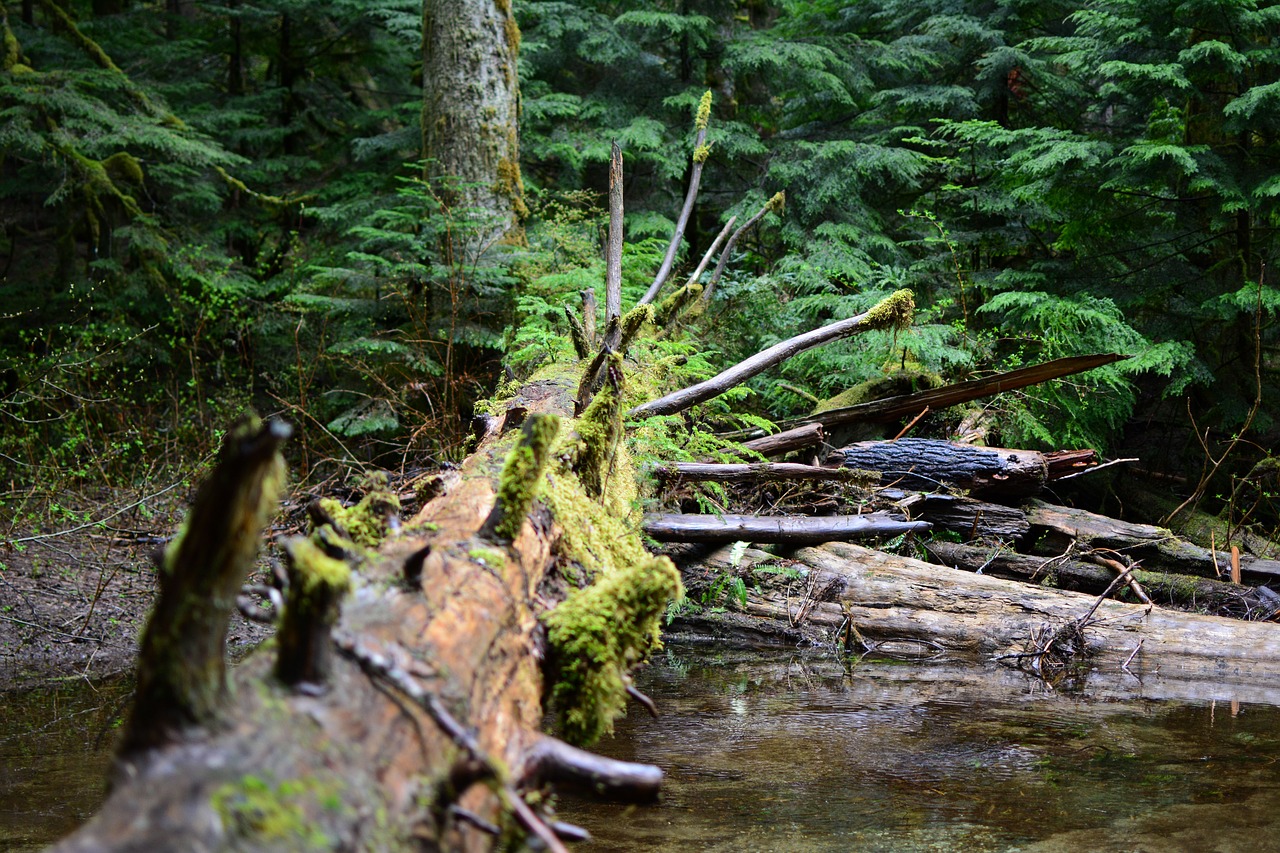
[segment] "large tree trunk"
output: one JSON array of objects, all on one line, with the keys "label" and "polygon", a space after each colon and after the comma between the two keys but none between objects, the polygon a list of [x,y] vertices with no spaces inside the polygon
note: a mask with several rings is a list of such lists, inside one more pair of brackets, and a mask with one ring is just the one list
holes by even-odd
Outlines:
[{"label": "large tree trunk", "polygon": [[518,130],[519,96],[517,61],[520,35],[509,3],[496,0],[426,0],[423,7],[423,82],[422,149],[430,175],[455,177],[460,185],[457,207],[469,208],[490,221],[478,225],[474,240],[469,239],[466,248],[475,253],[501,238],[518,239],[520,222],[526,214],[519,164]]}]

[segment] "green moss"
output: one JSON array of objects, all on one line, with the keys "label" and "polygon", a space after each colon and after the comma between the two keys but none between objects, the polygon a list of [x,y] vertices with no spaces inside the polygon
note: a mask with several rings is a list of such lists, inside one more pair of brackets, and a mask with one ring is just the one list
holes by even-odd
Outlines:
[{"label": "green moss", "polygon": [[644,327],[653,323],[655,318],[655,309],[651,304],[645,303],[634,308],[623,317],[621,323],[621,335],[619,347],[619,352],[626,353],[631,343]]},{"label": "green moss", "polygon": [[906,329],[912,324],[915,306],[912,292],[904,289],[896,292],[887,297],[867,312],[865,324],[868,328],[883,329]]},{"label": "green moss", "polygon": [[311,539],[296,537],[290,541],[288,551],[293,570],[294,583],[301,581],[304,593],[309,595],[321,587],[330,589],[339,594],[346,592],[351,586],[351,569],[344,561],[333,558],[324,553]]},{"label": "green moss", "polygon": [[321,510],[333,521],[343,536],[361,547],[371,549],[377,548],[388,536],[391,519],[399,515],[400,505],[398,496],[389,490],[385,474],[378,473],[369,481],[368,490],[359,503],[353,507],[345,507],[333,498],[322,498],[319,502]]},{"label": "green moss", "polygon": [[550,451],[560,430],[560,419],[554,415],[533,414],[525,421],[520,439],[507,456],[499,480],[496,505],[485,525],[484,534],[495,537],[500,541],[511,542],[516,538],[541,487],[543,475],[550,457]]},{"label": "green moss", "polygon": [[655,312],[654,323],[660,327],[665,327],[673,321],[690,301],[698,300],[703,291],[703,285],[696,283],[691,283],[683,286],[675,291],[661,303]]},{"label": "green moss", "polygon": [[698,163],[704,163],[709,156],[711,148],[710,145],[704,144],[697,147],[694,152],[693,157],[694,161]]},{"label": "green moss", "polygon": [[813,410],[813,415],[825,411],[857,405],[863,403],[940,387],[945,383],[938,373],[926,370],[921,366],[908,363],[907,367],[889,371],[885,375],[868,380],[819,403]]},{"label": "green moss", "polygon": [[765,208],[769,211],[781,215],[785,207],[785,192],[779,190],[769,201]]},{"label": "green moss", "polygon": [[287,780],[275,785],[255,775],[249,774],[237,781],[219,787],[212,795],[211,803],[231,832],[243,838],[264,842],[291,842],[311,849],[330,848],[333,841],[309,819],[306,805],[312,802],[332,803],[335,799],[341,804],[339,792],[334,785],[323,785],[313,780]]},{"label": "green moss", "polygon": [[548,637],[554,653],[554,665],[558,676],[551,697],[562,713],[565,737],[575,743],[590,743],[612,730],[613,719],[625,710],[628,669],[645,659],[659,644],[660,621],[668,602],[679,596],[681,589],[679,572],[667,557],[651,557],[614,569],[591,586],[574,592],[547,617]]},{"label": "green moss", "polygon": [[[616,384],[606,381],[575,424],[576,443],[571,451],[573,469],[589,495],[598,499],[604,494],[606,482],[612,473],[612,462],[622,436],[621,380]],[[614,353],[609,356],[607,368],[612,376],[621,377],[622,353]]]},{"label": "green moss", "polygon": [[500,568],[506,563],[506,557],[502,552],[495,549],[482,547],[477,547],[469,550],[467,555],[469,559],[482,563],[491,568]]},{"label": "green moss", "polygon": [[697,130],[703,130],[707,128],[710,116],[712,101],[712,90],[707,90],[701,98],[696,116],[695,126]]}]

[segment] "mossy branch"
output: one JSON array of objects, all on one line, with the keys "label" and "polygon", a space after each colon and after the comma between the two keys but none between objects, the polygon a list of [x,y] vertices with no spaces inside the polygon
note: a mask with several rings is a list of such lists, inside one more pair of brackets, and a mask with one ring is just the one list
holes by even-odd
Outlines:
[{"label": "mossy branch", "polygon": [[227,627],[238,594],[258,552],[262,531],[275,511],[286,476],[279,448],[292,430],[281,421],[263,422],[253,414],[241,420],[226,436],[216,467],[200,489],[181,533],[167,548],[159,575],[160,595],[142,639],[136,701],[121,750],[131,751],[162,744],[186,727],[207,725],[214,721],[226,696],[225,646]]},{"label": "mossy branch", "polygon": [[295,537],[285,545],[289,568],[289,590],[278,638],[276,674],[283,683],[292,685],[301,683],[322,684],[329,678],[333,650],[331,632],[338,619],[341,599],[351,587],[351,572],[346,563],[328,556],[308,538]]},{"label": "mossy branch", "polygon": [[818,345],[874,329],[904,328],[910,325],[914,309],[914,301],[910,291],[902,290],[894,293],[865,313],[842,320],[778,343],[705,381],[633,408],[628,414],[632,416],[666,415],[675,413],[711,399],[798,354]]}]

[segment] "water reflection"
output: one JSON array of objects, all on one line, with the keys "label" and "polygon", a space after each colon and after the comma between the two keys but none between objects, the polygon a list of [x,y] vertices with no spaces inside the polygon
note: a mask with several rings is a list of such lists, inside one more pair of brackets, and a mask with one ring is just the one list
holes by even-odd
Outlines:
[{"label": "water reflection", "polygon": [[706,652],[673,649],[638,681],[664,712],[658,721],[634,711],[598,749],[615,757],[658,764],[669,773],[663,802],[654,808],[602,805],[571,797],[562,799],[562,817],[591,829],[596,841],[579,849],[629,851],[1204,850],[1280,850],[1280,802],[1275,763],[1280,756],[1280,709],[1246,705],[1233,714],[1230,703],[1195,705],[1145,700],[1115,701],[1057,693],[1008,670],[866,661],[848,667],[831,658],[736,656],[698,657]]}]

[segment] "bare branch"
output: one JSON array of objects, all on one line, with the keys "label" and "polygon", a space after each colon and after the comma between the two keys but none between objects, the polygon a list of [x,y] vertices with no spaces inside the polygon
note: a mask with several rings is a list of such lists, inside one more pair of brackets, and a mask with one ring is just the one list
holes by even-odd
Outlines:
[{"label": "bare branch", "polygon": [[742,233],[756,224],[768,211],[781,212],[785,203],[785,193],[779,192],[774,195],[761,209],[739,228],[735,231],[726,244],[711,280],[705,287],[702,298],[704,302],[709,302],[711,294],[722,275],[735,245]]},{"label": "bare branch", "polygon": [[620,146],[614,140],[611,150],[609,180],[609,229],[606,256],[606,322],[621,317],[621,264],[623,241],[623,185],[622,154]]}]

